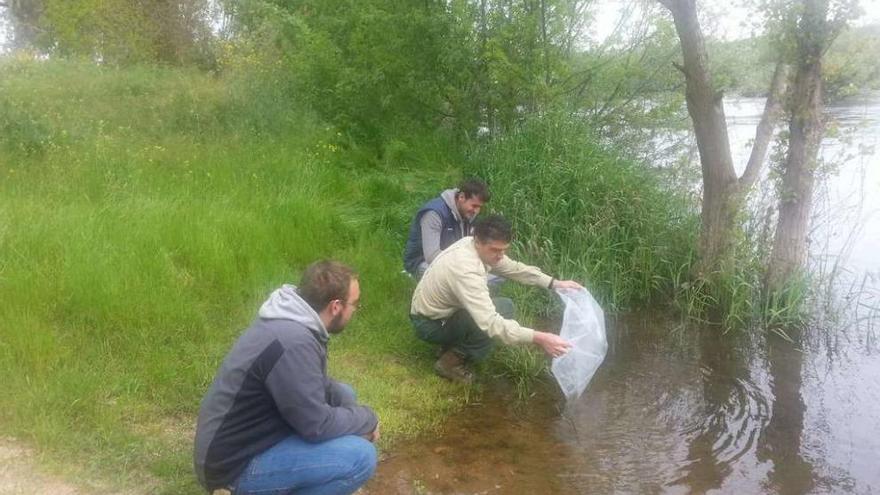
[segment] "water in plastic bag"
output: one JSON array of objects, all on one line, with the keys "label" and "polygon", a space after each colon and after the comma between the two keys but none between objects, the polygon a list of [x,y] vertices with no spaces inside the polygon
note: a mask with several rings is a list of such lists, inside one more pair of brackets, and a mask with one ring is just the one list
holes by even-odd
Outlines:
[{"label": "water in plastic bag", "polygon": [[571,401],[580,397],[604,359],[607,351],[607,343],[603,311],[587,289],[558,289],[557,293],[565,303],[565,307],[560,336],[571,342],[572,347],[565,355],[553,359],[551,369],[567,399]]}]

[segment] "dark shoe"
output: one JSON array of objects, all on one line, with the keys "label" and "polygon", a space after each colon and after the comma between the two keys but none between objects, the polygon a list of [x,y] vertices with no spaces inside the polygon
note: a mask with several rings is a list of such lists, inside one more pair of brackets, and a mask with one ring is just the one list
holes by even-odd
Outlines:
[{"label": "dark shoe", "polygon": [[467,368],[464,358],[459,354],[453,350],[446,350],[435,363],[434,368],[436,374],[453,382],[466,383],[471,383],[473,380],[473,372]]}]

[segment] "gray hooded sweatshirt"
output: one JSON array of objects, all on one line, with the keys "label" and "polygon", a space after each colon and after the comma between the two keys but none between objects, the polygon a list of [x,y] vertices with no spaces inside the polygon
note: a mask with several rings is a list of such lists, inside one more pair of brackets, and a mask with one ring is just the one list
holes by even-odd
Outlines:
[{"label": "gray hooded sweatshirt", "polygon": [[368,435],[376,428],[378,421],[373,411],[352,401],[341,385],[327,376],[327,343],[329,336],[317,314],[298,294],[295,286],[285,285],[272,293],[260,309],[258,317],[239,339],[226,357],[200,407],[195,441],[194,464],[200,482],[208,491],[231,486],[253,458],[290,435],[296,435],[309,442],[321,442],[346,435]]},{"label": "gray hooded sweatshirt", "polygon": [[[422,250],[425,260],[425,269],[441,251],[441,241],[442,221],[439,215],[433,211],[427,211],[422,216],[420,220],[421,233],[422,237]],[[467,230],[467,224],[462,218],[456,203],[456,197],[458,193],[458,189],[447,189],[442,192],[440,196],[452,212],[453,216],[459,225],[459,232],[457,232],[457,238],[461,238],[472,234]]]}]

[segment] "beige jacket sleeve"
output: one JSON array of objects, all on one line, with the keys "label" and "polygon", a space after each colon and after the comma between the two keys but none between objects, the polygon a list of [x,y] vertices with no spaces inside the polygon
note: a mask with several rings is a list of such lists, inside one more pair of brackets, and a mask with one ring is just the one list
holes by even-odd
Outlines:
[{"label": "beige jacket sleeve", "polygon": [[495,266],[490,269],[491,273],[528,285],[538,286],[545,288],[549,288],[549,284],[554,279],[536,267],[515,261],[504,255],[501,261]]},{"label": "beige jacket sleeve", "polygon": [[[464,308],[470,315],[478,327],[492,337],[499,337],[505,344],[528,343],[533,341],[534,330],[520,326],[518,322],[506,319],[498,314],[491,299],[486,281],[485,274],[477,270],[469,270],[457,278],[454,288],[456,295]],[[548,284],[551,277],[547,277]]]}]

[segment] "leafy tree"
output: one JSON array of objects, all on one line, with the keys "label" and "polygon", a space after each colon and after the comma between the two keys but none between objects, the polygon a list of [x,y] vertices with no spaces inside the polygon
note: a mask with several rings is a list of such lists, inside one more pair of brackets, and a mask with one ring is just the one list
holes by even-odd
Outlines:
[{"label": "leafy tree", "polygon": [[783,165],[779,190],[779,215],[768,272],[768,285],[772,291],[780,291],[803,267],[806,260],[809,217],[812,205],[817,156],[824,131],[823,106],[823,63],[825,54],[834,39],[855,15],[855,3],[851,0],[802,0],[792,5],[771,5],[772,19],[783,26],[782,39],[790,40],[796,69],[789,106],[790,119],[787,156]]},{"label": "leafy tree", "polygon": [[5,8],[12,27],[12,37],[13,47],[24,48],[32,45],[40,32],[39,21],[43,8],[43,2],[40,0],[0,0],[0,8]]},{"label": "leafy tree", "polygon": [[456,0],[450,2],[370,0],[308,0],[290,1],[254,0],[228,0],[225,8],[235,16],[234,27],[240,34],[273,32],[275,50],[295,76],[295,94],[304,95],[323,116],[358,139],[379,145],[391,128],[403,126],[444,127],[466,134],[475,134],[482,125],[494,132],[513,125],[523,114],[547,107],[555,96],[551,90],[564,76],[567,64],[563,63],[578,29],[571,16],[580,2],[569,0],[530,0],[522,2],[499,2]]},{"label": "leafy tree", "polygon": [[30,46],[56,55],[87,57],[106,64],[125,64],[139,62],[158,62],[174,64],[210,64],[212,35],[209,27],[208,0],[9,0],[7,5],[14,29],[17,46]]}]

